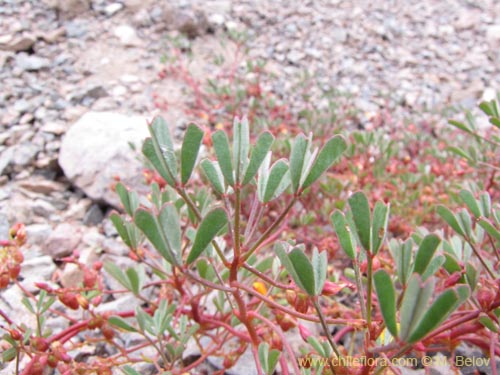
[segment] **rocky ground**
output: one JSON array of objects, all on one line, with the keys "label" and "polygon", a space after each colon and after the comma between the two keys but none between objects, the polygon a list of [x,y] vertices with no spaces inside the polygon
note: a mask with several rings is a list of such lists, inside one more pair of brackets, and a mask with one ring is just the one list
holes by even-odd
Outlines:
[{"label": "rocky ground", "polygon": [[[455,0],[397,1],[314,1],[186,0],[157,2],[150,0],[51,0],[35,1],[3,0],[0,4],[0,240],[6,237],[8,227],[16,222],[26,223],[28,239],[22,275],[26,288],[33,288],[33,280],[58,278],[64,286],[76,285],[83,276],[71,266],[60,268],[57,259],[78,250],[81,261],[90,263],[99,258],[111,259],[118,264],[128,264],[127,252],[107,218],[110,209],[119,205],[108,189],[116,174],[134,186],[140,186],[141,166],[129,148],[128,142],[139,144],[146,134],[145,119],[158,112],[154,105],[155,94],[167,98],[169,105],[164,114],[175,127],[187,122],[182,84],[173,79],[158,80],[165,39],[184,33],[191,38],[193,56],[192,71],[200,78],[211,69],[214,51],[231,55],[233,45],[220,46],[217,40],[229,30],[244,31],[248,36],[248,57],[267,61],[266,69],[277,76],[267,87],[285,102],[295,103],[301,99],[292,89],[306,69],[317,83],[316,96],[333,89],[353,94],[358,108],[367,112],[375,112],[388,105],[402,118],[408,113],[460,105],[470,109],[480,98],[490,98],[500,85],[500,3],[493,0],[476,2]],[[0,295],[0,308],[16,316],[29,318],[19,303],[20,291],[14,286]]]}]

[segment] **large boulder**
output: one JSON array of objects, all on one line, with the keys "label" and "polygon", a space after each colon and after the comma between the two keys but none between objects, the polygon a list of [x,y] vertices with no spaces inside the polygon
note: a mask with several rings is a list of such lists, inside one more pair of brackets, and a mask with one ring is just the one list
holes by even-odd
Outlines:
[{"label": "large boulder", "polygon": [[111,188],[117,175],[126,186],[138,189],[143,188],[142,165],[137,159],[138,154],[131,149],[130,144],[135,145],[137,150],[141,148],[143,140],[149,135],[146,118],[139,116],[129,116],[108,112],[89,112],[84,115],[71,127],[63,138],[59,156],[59,163],[68,179],[76,186],[84,191],[87,196],[98,202],[104,202],[115,207],[120,207],[118,196]]}]

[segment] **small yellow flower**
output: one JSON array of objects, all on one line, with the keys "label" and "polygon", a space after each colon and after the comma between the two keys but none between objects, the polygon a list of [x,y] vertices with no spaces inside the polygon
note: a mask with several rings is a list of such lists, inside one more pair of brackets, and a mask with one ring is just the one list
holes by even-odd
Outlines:
[{"label": "small yellow flower", "polygon": [[261,282],[254,282],[253,285],[254,290],[255,290],[259,293],[263,295],[266,295],[267,293],[267,289],[265,285]]}]

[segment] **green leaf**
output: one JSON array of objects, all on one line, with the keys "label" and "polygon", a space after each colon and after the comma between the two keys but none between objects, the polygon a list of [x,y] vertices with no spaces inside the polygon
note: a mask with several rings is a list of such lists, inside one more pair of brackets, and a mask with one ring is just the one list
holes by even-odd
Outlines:
[{"label": "green leaf", "polygon": [[327,259],[327,254],[325,250],[319,253],[317,248],[314,248],[313,251],[311,264],[313,269],[314,275],[315,286],[314,291],[315,289],[315,295],[319,295],[321,294],[326,280],[328,260]]},{"label": "green leaf", "polygon": [[242,184],[244,185],[249,183],[256,174],[259,168],[267,154],[270,149],[274,139],[273,135],[269,132],[264,132],[258,138],[255,146],[252,151],[249,163],[244,176]]},{"label": "green leaf", "polygon": [[459,224],[463,231],[467,237],[468,238],[473,239],[472,232],[472,221],[470,216],[467,210],[464,208],[457,213],[456,217]]},{"label": "green leaf", "polygon": [[368,200],[363,192],[357,192],[352,195],[348,200],[352,213],[353,219],[356,229],[357,234],[361,244],[366,252],[371,252],[371,239],[370,241],[371,234],[370,211]]},{"label": "green leaf", "polygon": [[203,130],[194,124],[190,124],[187,129],[185,133],[181,149],[181,180],[182,184],[186,184],[191,176],[202,142],[204,134]]},{"label": "green leaf", "polygon": [[411,272],[411,264],[412,256],[413,242],[411,238],[403,243],[399,243],[395,240],[390,240],[389,246],[392,255],[395,260],[399,282],[403,285],[406,285]]},{"label": "green leaf", "polygon": [[398,334],[398,330],[396,318],[396,294],[394,285],[389,275],[386,271],[381,269],[376,272],[373,277],[380,308],[386,326],[390,333],[396,338]]},{"label": "green leaf", "polygon": [[155,148],[153,142],[151,138],[146,138],[143,144],[142,152],[148,161],[152,164],[154,168],[159,174],[169,185],[174,186],[176,182],[172,179],[165,166],[161,161],[161,159],[156,153]]},{"label": "green leaf", "polygon": [[461,148],[453,146],[449,147],[448,146],[448,150],[453,153],[465,159],[470,162],[472,162],[474,161],[473,157],[464,150]]},{"label": "green leaf", "polygon": [[387,228],[389,217],[390,206],[386,205],[381,202],[376,202],[373,213],[372,232],[372,252],[375,256],[382,245],[387,233]]},{"label": "green leaf", "polygon": [[490,217],[491,209],[491,200],[490,195],[486,192],[482,194],[481,194],[479,199],[481,207],[482,216],[488,218]]},{"label": "green leaf", "polygon": [[131,267],[127,269],[125,273],[129,280],[129,283],[131,287],[131,291],[135,294],[137,295],[139,294],[142,287],[139,275],[135,269]]},{"label": "green leaf", "polygon": [[4,362],[4,363],[12,361],[17,355],[17,348],[13,346],[12,346],[2,352],[2,362]]},{"label": "green leaf", "polygon": [[130,325],[122,318],[118,316],[112,316],[108,318],[108,322],[112,325],[123,330],[130,332],[137,332],[137,331],[134,327]]},{"label": "green leaf", "polygon": [[425,237],[420,245],[418,250],[416,254],[414,265],[414,271],[420,275],[424,273],[440,243],[440,238],[434,234],[430,234]]},{"label": "green leaf", "polygon": [[150,125],[149,128],[151,135],[152,143],[157,158],[162,167],[162,170],[166,173],[165,180],[172,186],[174,186],[177,178],[177,162],[169,128],[165,121],[162,117],[157,116]]},{"label": "green leaf", "polygon": [[468,262],[466,265],[466,274],[465,274],[467,283],[470,287],[472,291],[475,289],[477,285],[477,278],[478,274],[477,270],[472,264]]},{"label": "green leaf", "polygon": [[493,238],[497,241],[500,241],[500,231],[495,228],[487,219],[481,218],[478,222],[479,225]]},{"label": "green leaf", "polygon": [[299,134],[295,139],[292,148],[290,158],[290,175],[294,192],[298,192],[299,188],[307,152],[308,150],[308,142],[303,134]]},{"label": "green leaf", "polygon": [[159,332],[155,332],[155,329],[154,322],[151,316],[147,313],[139,306],[137,306],[135,310],[136,314],[136,318],[140,328],[142,332],[147,332],[155,336]]},{"label": "green leaf", "polygon": [[139,200],[136,192],[129,192],[127,188],[120,182],[115,185],[116,192],[119,196],[122,203],[126,211],[129,216],[133,216],[134,211],[138,208],[139,204]]},{"label": "green leaf", "polygon": [[355,252],[356,246],[356,242],[355,238],[343,213],[337,210],[331,215],[331,221],[337,234],[340,244],[342,248],[348,257],[352,260],[354,260],[356,256]]},{"label": "green leaf", "polygon": [[319,153],[312,166],[312,167],[303,184],[302,185],[303,190],[308,187],[313,183],[327,170],[328,170],[347,148],[347,145],[344,138],[340,134],[330,139],[326,143]]},{"label": "green leaf", "polygon": [[269,345],[267,342],[262,342],[259,344],[258,351],[258,355],[261,366],[265,374],[269,373],[268,369],[269,367],[268,361]]},{"label": "green leaf", "polygon": [[133,248],[131,239],[130,239],[126,225],[124,220],[121,216],[116,213],[112,213],[110,216],[110,220],[111,220],[118,233],[124,242],[129,248]]},{"label": "green leaf", "polygon": [[423,281],[427,280],[430,277],[436,274],[436,273],[441,267],[445,262],[446,258],[442,255],[438,255],[433,258],[432,258],[430,262],[421,276]]},{"label": "green leaf", "polygon": [[480,217],[481,215],[481,211],[477,201],[471,192],[467,190],[461,190],[460,192],[460,196],[461,198],[476,218]]},{"label": "green leaf", "polygon": [[[287,179],[288,166],[283,158],[274,163],[269,172],[263,198],[263,202],[266,203],[273,199],[283,192],[283,191],[287,186]],[[285,186],[283,189],[283,184]]]},{"label": "green leaf", "polygon": [[463,123],[462,123],[458,121],[453,120],[449,120],[449,124],[457,128],[470,134],[473,134],[473,131]]},{"label": "green leaf", "polygon": [[164,231],[157,218],[147,209],[139,208],[134,215],[134,221],[137,226],[144,233],[147,238],[164,259],[169,263],[173,265],[179,265],[176,257],[169,245]]},{"label": "green leaf", "polygon": [[225,210],[221,208],[215,208],[204,217],[197,231],[195,239],[186,263],[190,264],[198,258],[220,231],[228,222],[227,216]]},{"label": "green leaf", "polygon": [[426,310],[428,302],[434,290],[434,280],[430,279],[422,285],[420,276],[417,274],[413,274],[410,278],[405,292],[401,306],[400,321],[400,339],[407,342],[407,339],[415,326],[420,322],[422,316]]},{"label": "green leaf", "polygon": [[231,154],[227,135],[224,131],[220,130],[212,134],[212,140],[213,144],[216,154],[219,165],[226,182],[233,187],[234,185],[233,166],[231,160]]},{"label": "green leaf", "polygon": [[27,308],[30,313],[35,314],[35,311],[30,301],[27,297],[23,297],[21,301],[22,304]]},{"label": "green leaf", "polygon": [[437,208],[437,212],[450,226],[457,233],[463,236],[464,236],[464,233],[458,222],[456,217],[455,216],[447,207],[440,205]]},{"label": "green leaf", "polygon": [[218,162],[212,161],[204,159],[201,164],[203,170],[206,176],[210,182],[215,191],[220,194],[224,194],[225,190],[224,178]]},{"label": "green leaf", "polygon": [[164,237],[166,241],[168,247],[173,254],[176,259],[180,261],[181,241],[181,234],[180,219],[176,207],[171,203],[167,203],[163,205],[160,211],[158,219],[159,219],[159,223],[164,233]]},{"label": "green leaf", "polygon": [[492,332],[496,333],[500,332],[499,331],[497,324],[489,317],[486,314],[482,313],[480,317],[478,319],[481,324],[485,327]]},{"label": "green leaf", "polygon": [[245,117],[241,119],[236,118],[234,119],[233,128],[233,162],[235,167],[236,177],[236,181],[240,182],[247,166],[248,160],[248,156],[250,141],[248,119]]},{"label": "green leaf", "polygon": [[128,365],[125,365],[122,370],[125,374],[126,375],[142,375],[130,366]]},{"label": "green leaf", "polygon": [[116,280],[123,286],[128,290],[132,291],[132,287],[128,278],[122,270],[115,264],[111,262],[105,262],[104,265],[104,269]]},{"label": "green leaf", "polygon": [[300,280],[300,284],[304,287],[304,291],[308,293],[311,296],[317,295],[316,286],[315,275],[314,270],[311,263],[307,257],[302,250],[298,248],[294,248],[288,255],[290,262],[294,268],[297,276]]},{"label": "green leaf", "polygon": [[460,301],[456,291],[452,289],[448,289],[439,295],[429,308],[427,310],[418,324],[412,329],[407,341],[409,343],[414,343],[422,339],[441,324],[457,306],[456,304]]},{"label": "green leaf", "polygon": [[285,249],[288,246],[282,242],[277,242],[274,249],[282,264],[299,288],[301,289],[311,296],[315,296],[315,284],[313,268],[307,257],[305,255],[299,248],[294,248],[288,255]]}]

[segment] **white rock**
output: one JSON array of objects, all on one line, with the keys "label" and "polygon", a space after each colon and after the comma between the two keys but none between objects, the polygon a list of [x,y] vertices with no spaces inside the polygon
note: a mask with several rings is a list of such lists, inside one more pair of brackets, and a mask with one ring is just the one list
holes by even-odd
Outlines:
[{"label": "white rock", "polygon": [[115,182],[114,177],[118,175],[125,185],[135,188],[142,188],[142,164],[136,160],[136,154],[131,150],[129,143],[134,144],[139,150],[143,140],[149,135],[146,118],[138,116],[129,116],[108,112],[88,112],[70,128],[63,139],[60,151],[59,162],[67,178],[74,184],[80,188],[93,200],[105,202],[116,207],[120,206],[117,194],[110,189],[111,185]]},{"label": "white rock", "polygon": [[491,40],[492,41],[500,41],[500,24],[496,25],[488,26],[486,34],[487,38]]},{"label": "white rock", "polygon": [[107,5],[104,10],[105,14],[110,17],[117,13],[118,12],[124,7],[123,4],[119,3],[112,3],[108,5]]},{"label": "white rock", "polygon": [[119,39],[122,44],[126,47],[141,46],[141,41],[137,35],[136,31],[132,26],[123,24],[116,27],[113,31],[114,35]]},{"label": "white rock", "polygon": [[47,239],[43,251],[54,258],[58,258],[70,255],[77,247],[81,239],[81,229],[75,225],[67,223],[62,223],[57,226]]}]

